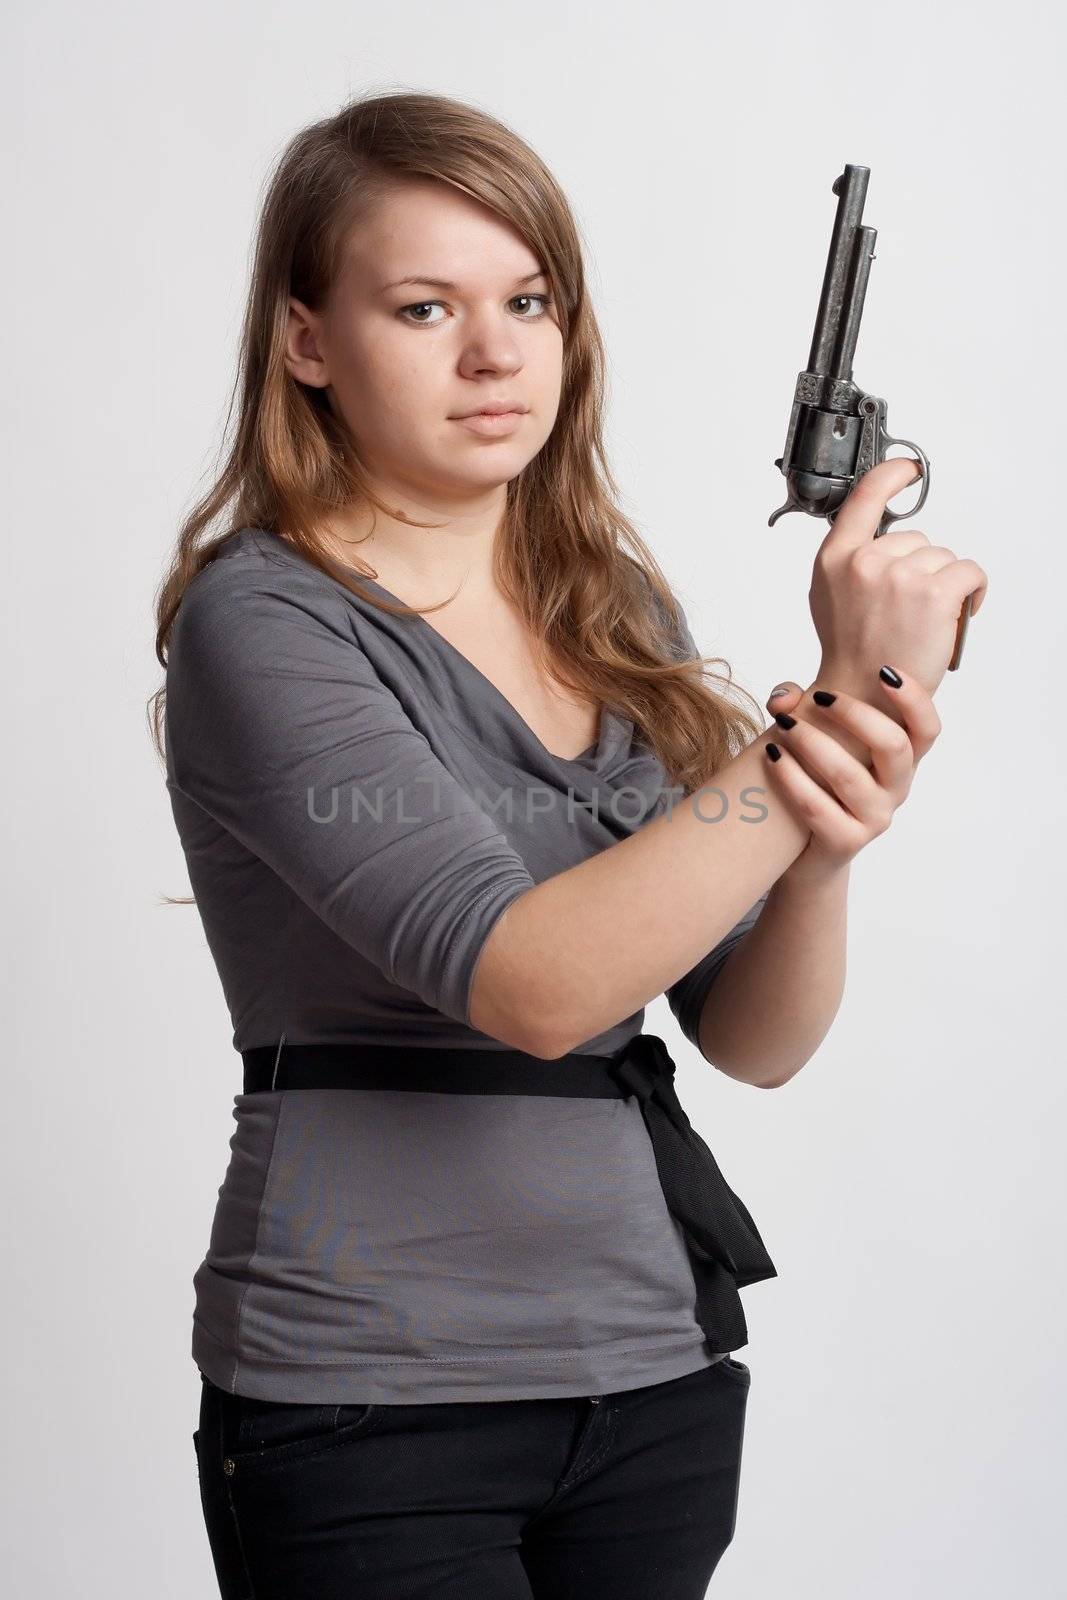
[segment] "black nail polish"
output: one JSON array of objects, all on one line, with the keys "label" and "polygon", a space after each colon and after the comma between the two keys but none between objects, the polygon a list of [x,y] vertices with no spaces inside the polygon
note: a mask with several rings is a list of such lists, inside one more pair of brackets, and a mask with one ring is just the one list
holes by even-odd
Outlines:
[{"label": "black nail polish", "polygon": [[775,722],[782,728],[788,730],[795,726],[796,719],[785,713],[775,713],[774,718]]},{"label": "black nail polish", "polygon": [[832,705],[836,699],[836,694],[822,690],[815,690],[812,697],[816,704],[825,707]]},{"label": "black nail polish", "polygon": [[772,761],[776,761],[780,759],[781,752],[777,746],[769,741],[765,748],[768,756]]},{"label": "black nail polish", "polygon": [[893,687],[898,688],[902,686],[903,680],[891,666],[883,665],[880,670],[879,677],[889,685]]}]

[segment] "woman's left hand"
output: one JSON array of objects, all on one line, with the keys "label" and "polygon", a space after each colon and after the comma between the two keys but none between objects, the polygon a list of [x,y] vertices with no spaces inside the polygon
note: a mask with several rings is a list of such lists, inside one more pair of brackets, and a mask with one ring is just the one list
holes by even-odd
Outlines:
[{"label": "woman's left hand", "polygon": [[[824,882],[847,865],[864,846],[888,829],[895,811],[908,795],[917,765],[936,741],[942,726],[930,695],[914,677],[896,689],[875,673],[871,693],[892,704],[898,718],[829,684],[817,686],[835,695],[833,703],[825,708],[808,702],[792,729],[772,729],[780,760],[766,759],[776,791],[812,834],[808,844],[783,875],[793,882]],[[826,719],[847,731],[870,751],[871,763],[867,767],[813,719]],[[773,715],[792,715],[801,704],[804,691],[787,681],[777,687],[786,691],[767,700]]]}]

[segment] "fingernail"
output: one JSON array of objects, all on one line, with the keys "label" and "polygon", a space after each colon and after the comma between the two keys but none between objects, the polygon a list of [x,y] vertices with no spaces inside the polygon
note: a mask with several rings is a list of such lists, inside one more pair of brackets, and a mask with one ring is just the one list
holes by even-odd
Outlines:
[{"label": "fingernail", "polygon": [[883,665],[880,669],[879,675],[882,680],[892,687],[898,688],[902,686],[903,680],[891,666]]},{"label": "fingernail", "polygon": [[785,713],[776,713],[774,717],[775,722],[782,728],[788,730],[795,726],[795,719],[791,716]]},{"label": "fingernail", "polygon": [[773,761],[779,761],[781,753],[779,749],[774,743],[769,742],[765,747],[767,756]]},{"label": "fingernail", "polygon": [[836,699],[836,695],[830,692],[821,690],[815,690],[812,697],[816,704],[825,707],[832,705]]},{"label": "fingernail", "polygon": [[787,694],[789,690],[784,686],[777,686],[771,693],[768,698],[772,700]]}]

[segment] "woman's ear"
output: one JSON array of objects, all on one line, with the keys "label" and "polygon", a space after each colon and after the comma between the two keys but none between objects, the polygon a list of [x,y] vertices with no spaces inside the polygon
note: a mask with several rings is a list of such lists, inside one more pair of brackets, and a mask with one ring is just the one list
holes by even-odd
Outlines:
[{"label": "woman's ear", "polygon": [[320,349],[320,335],[321,319],[296,298],[291,296],[288,303],[288,320],[286,336],[285,362],[288,370],[295,379],[310,386],[323,388],[328,387],[330,380],[326,361]]}]

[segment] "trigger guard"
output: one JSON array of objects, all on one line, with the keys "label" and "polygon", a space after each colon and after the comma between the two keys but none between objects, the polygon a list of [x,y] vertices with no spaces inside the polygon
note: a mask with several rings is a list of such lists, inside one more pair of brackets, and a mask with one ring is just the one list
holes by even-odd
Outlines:
[{"label": "trigger guard", "polygon": [[902,512],[893,512],[886,508],[883,514],[878,530],[873,537],[879,537],[887,531],[891,524],[914,517],[922,508],[926,501],[929,489],[930,477],[930,463],[925,453],[915,442],[904,439],[893,438],[883,433],[881,442],[884,447],[899,445],[911,450],[922,465],[923,471],[921,491],[917,500],[911,508]]}]

